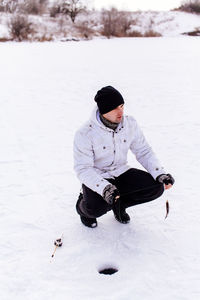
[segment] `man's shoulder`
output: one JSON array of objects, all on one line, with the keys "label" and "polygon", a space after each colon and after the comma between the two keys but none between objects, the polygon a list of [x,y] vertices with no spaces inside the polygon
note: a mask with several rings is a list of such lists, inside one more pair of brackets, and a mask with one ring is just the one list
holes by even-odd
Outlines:
[{"label": "man's shoulder", "polygon": [[76,132],[76,135],[83,136],[88,136],[89,132],[90,133],[92,129],[92,125],[90,121],[85,122],[83,125],[82,124]]},{"label": "man's shoulder", "polygon": [[137,123],[135,118],[133,116],[129,115],[125,115],[124,118],[124,125],[127,126],[133,126],[137,124],[135,123]]}]

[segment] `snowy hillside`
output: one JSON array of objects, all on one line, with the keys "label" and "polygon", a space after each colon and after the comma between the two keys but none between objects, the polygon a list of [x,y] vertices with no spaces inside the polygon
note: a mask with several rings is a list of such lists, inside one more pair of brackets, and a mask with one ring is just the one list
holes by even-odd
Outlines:
[{"label": "snowy hillside", "polygon": [[136,18],[138,19],[138,23],[135,27],[134,29],[143,32],[148,31],[146,30],[151,29],[159,33],[163,36],[177,36],[185,32],[188,32],[196,29],[196,28],[200,27],[200,16],[198,15],[182,12],[174,11],[164,12],[153,12],[149,11],[151,12],[142,12],[136,13]]},{"label": "snowy hillside", "polygon": [[[68,40],[73,38],[80,39],[91,39],[95,37],[102,36],[102,29],[101,16],[100,12],[94,11],[90,11],[89,13],[78,16],[75,26],[71,21],[64,16],[60,16],[56,18],[51,18],[47,15],[42,16],[37,16],[29,15],[29,23],[31,23],[34,29],[34,40],[42,41],[47,40]],[[200,16],[198,15],[182,12],[175,11],[163,12],[141,12],[128,13],[127,20],[130,19],[132,24],[127,33],[128,35],[132,36],[136,33],[144,34],[151,31],[159,34],[163,36],[178,36],[186,32],[195,30],[200,27]],[[13,14],[0,13],[0,39],[9,39],[11,36],[8,25]]]},{"label": "snowy hillside", "polygon": [[[200,162],[199,157],[200,137],[199,103],[200,87],[199,83],[200,73],[200,44],[198,38],[185,37],[173,38],[166,38],[97,40],[75,43],[2,43],[0,49],[0,78],[1,86],[0,109],[0,195],[0,300],[42,300],[47,299],[66,300],[134,300],[199,300],[200,296],[199,278],[200,274],[200,245],[199,236],[200,232],[199,177]],[[73,170],[72,148],[74,133],[81,124],[89,117],[94,105],[93,97],[98,89],[109,83],[121,91],[125,99],[125,113],[135,116],[142,128],[148,140],[167,171],[174,175],[176,182],[175,186],[156,201],[128,209],[131,219],[130,225],[122,225],[115,220],[111,212],[99,219],[97,228],[91,229],[84,227],[75,211],[75,205],[80,187]],[[102,275],[97,272],[104,266],[117,267],[119,271],[111,276]],[[53,241],[64,233],[63,246],[57,250],[55,257],[51,259],[54,248]],[[170,202],[170,213],[165,221],[165,200]],[[129,162],[132,166],[139,167],[130,153]]]}]

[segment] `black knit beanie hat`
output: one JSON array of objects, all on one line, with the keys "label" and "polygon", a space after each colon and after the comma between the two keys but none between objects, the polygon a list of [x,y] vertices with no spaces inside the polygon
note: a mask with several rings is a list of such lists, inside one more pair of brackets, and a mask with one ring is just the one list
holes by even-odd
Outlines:
[{"label": "black knit beanie hat", "polygon": [[104,87],[100,90],[97,93],[94,99],[97,103],[97,105],[99,109],[100,114],[104,114],[114,109],[119,106],[119,105],[124,104],[124,100],[121,94],[116,89],[111,86],[108,86]]}]

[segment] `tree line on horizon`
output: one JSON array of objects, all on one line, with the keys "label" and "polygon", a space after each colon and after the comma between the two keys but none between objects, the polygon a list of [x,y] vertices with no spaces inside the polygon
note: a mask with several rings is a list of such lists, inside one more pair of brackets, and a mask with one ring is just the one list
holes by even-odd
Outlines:
[{"label": "tree line on horizon", "polygon": [[[134,30],[131,31],[131,25],[137,25],[137,18],[133,18],[133,12],[125,11],[121,11],[112,6],[110,9],[102,9],[100,12],[100,25],[95,24],[95,20],[89,21],[89,16],[92,10],[87,7],[87,0],[56,0],[52,1],[46,0],[0,0],[0,12],[9,14],[10,16],[8,24],[11,40],[19,41],[26,40],[34,40],[38,29],[33,22],[30,21],[29,16],[41,16],[48,17],[58,23],[60,30],[62,31],[66,22],[72,21],[70,27],[82,34],[84,38],[88,38],[90,35],[94,34],[94,30],[91,25],[101,28],[97,30],[99,34],[109,38],[113,36],[118,37],[156,37],[161,35],[153,30],[151,24],[149,25],[149,29],[144,33]],[[200,13],[200,0],[187,0],[182,3],[180,7],[175,9],[176,10],[184,11],[192,13]],[[46,33],[41,39],[41,41],[50,40],[54,38]],[[81,15],[84,16],[82,22],[77,22],[77,21]]]}]

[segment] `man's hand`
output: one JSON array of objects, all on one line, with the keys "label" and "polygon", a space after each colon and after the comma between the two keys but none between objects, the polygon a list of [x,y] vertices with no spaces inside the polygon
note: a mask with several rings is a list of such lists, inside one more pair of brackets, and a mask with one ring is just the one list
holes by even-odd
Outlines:
[{"label": "man's hand", "polygon": [[111,205],[115,202],[117,201],[117,200],[120,196],[120,194],[118,190],[115,185],[109,184],[104,188],[103,193],[103,197],[106,202]]},{"label": "man's hand", "polygon": [[170,184],[166,185],[165,183],[164,185],[165,190],[166,189],[169,189],[173,186]]},{"label": "man's hand", "polygon": [[159,175],[156,179],[156,181],[157,181],[164,184],[165,189],[170,189],[174,183],[175,181],[171,174],[163,174]]}]

